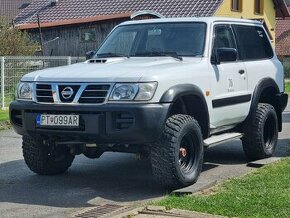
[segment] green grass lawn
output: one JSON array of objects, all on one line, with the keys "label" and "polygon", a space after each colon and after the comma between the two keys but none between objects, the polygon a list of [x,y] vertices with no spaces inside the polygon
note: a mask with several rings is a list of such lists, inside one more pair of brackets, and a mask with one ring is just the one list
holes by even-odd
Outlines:
[{"label": "green grass lawn", "polygon": [[212,192],[206,195],[202,194],[197,195],[177,196],[170,196],[156,203],[157,205],[166,206],[167,209],[176,208],[201,212],[232,217],[290,217],[290,159],[288,158],[280,162],[260,169],[243,177],[230,180],[218,187],[214,188]]},{"label": "green grass lawn", "polygon": [[9,119],[9,111],[7,110],[4,111],[0,110],[0,121],[8,121]]},{"label": "green grass lawn", "polygon": [[290,83],[285,83],[285,88],[286,92],[288,92],[289,94],[290,90]]}]

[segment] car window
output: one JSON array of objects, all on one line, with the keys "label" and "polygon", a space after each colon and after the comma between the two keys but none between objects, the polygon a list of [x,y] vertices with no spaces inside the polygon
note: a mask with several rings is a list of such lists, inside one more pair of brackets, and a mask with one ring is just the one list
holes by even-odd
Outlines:
[{"label": "car window", "polygon": [[127,31],[121,32],[113,38],[110,42],[111,43],[106,44],[106,53],[119,54],[129,54],[130,50],[131,50],[135,39],[137,34],[137,31],[133,29],[129,31]]},{"label": "car window", "polygon": [[99,49],[96,56],[113,55],[121,55],[135,57],[162,56],[166,54],[175,54],[181,56],[186,56],[191,57],[198,56],[202,56],[204,52],[206,31],[206,24],[198,22],[174,22],[170,23],[155,23],[127,25],[119,26],[112,32]]},{"label": "car window", "polygon": [[215,33],[214,40],[213,51],[214,51],[219,48],[236,48],[236,44],[235,42],[234,35],[230,27],[231,26],[225,25],[219,25],[215,27]]},{"label": "car window", "polygon": [[273,53],[273,49],[263,28],[256,26],[237,25],[233,25],[234,30],[236,34],[240,52],[241,52],[241,58],[244,60],[256,60],[261,59],[272,58],[274,54]]},{"label": "car window", "polygon": [[234,34],[230,26],[228,25],[216,25],[214,28],[214,37],[213,41],[212,58],[210,58],[214,60],[217,49],[222,48],[233,48],[237,49],[237,47]]}]

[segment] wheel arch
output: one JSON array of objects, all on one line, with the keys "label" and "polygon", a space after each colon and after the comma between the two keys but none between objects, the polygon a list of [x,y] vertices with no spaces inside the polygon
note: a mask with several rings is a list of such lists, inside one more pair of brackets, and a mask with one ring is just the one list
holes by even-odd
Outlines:
[{"label": "wheel arch", "polygon": [[251,120],[254,114],[259,103],[267,103],[272,105],[275,109],[278,119],[279,131],[283,130],[282,129],[282,109],[277,96],[280,92],[279,88],[275,81],[271,78],[264,78],[257,84],[253,93],[253,95],[251,103],[250,110],[249,114],[247,118],[247,121]]},{"label": "wheel arch", "polygon": [[[193,116],[198,122],[202,130],[203,138],[207,138],[209,135],[209,114],[207,105],[206,100],[201,89],[195,85],[191,84],[182,84],[171,87],[167,90],[163,95],[160,100],[161,103],[173,103],[169,109],[167,117],[171,116],[175,114],[185,114]],[[199,107],[195,107],[196,104]]]}]

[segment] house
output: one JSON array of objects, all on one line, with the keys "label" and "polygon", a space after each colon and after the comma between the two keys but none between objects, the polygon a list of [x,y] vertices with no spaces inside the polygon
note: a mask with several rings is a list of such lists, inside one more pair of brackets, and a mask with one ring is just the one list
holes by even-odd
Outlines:
[{"label": "house", "polygon": [[[290,19],[283,19],[285,20],[280,19],[282,20],[277,20],[276,29],[276,52],[279,57],[290,57]],[[290,6],[289,9],[290,11]]]},{"label": "house", "polygon": [[271,39],[274,47],[275,45],[275,33],[276,19],[285,19],[286,17],[290,17],[286,2],[283,0],[230,0],[226,0],[217,11],[215,14],[217,16],[224,16],[237,18],[241,18],[259,20],[263,22],[264,26],[268,33]]},{"label": "house", "polygon": [[[290,19],[288,18],[284,19],[277,19],[276,28],[276,52],[279,57],[290,57]],[[288,9],[289,11],[290,9],[290,0],[287,1]]]},{"label": "house", "polygon": [[[132,14],[142,10],[146,12],[139,16],[149,18],[159,14],[165,17],[182,17],[205,16],[225,16],[261,20],[264,24],[274,44],[275,38],[275,27],[276,17],[284,18],[290,16],[286,3],[282,0],[178,0],[97,0],[34,0],[31,4],[22,11],[14,20],[15,25],[20,29],[28,31],[31,35],[33,39],[38,41],[42,38],[44,54],[63,56],[67,55],[74,56],[83,56],[86,52],[97,48],[113,27],[122,22],[130,19]],[[38,23],[38,18],[40,22],[41,32]]]},{"label": "house", "polygon": [[8,22],[11,23],[14,18],[26,7],[33,1],[31,0],[1,0],[0,3],[0,15],[1,19],[3,19]]},{"label": "house", "polygon": [[[286,57],[284,56],[290,57],[290,19],[279,19],[278,21],[277,19],[276,30],[276,51],[277,55],[281,57]],[[289,9],[290,11],[290,6]]]}]

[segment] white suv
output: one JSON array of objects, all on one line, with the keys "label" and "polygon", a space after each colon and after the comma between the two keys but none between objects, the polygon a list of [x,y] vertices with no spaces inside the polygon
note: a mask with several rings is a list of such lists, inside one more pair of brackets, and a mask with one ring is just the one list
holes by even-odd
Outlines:
[{"label": "white suv", "polygon": [[23,152],[25,161],[30,169],[39,174],[51,175],[65,172],[70,167],[75,155],[83,154],[90,158],[97,158],[107,151],[138,153],[148,156],[151,160],[153,173],[157,180],[168,188],[175,188],[193,184],[197,179],[202,169],[204,147],[239,138],[242,139],[244,150],[249,159],[258,159],[272,156],[277,143],[278,132],[282,130],[282,112],[286,106],[289,97],[284,93],[284,79],[283,68],[272,48],[268,35],[260,22],[239,19],[219,18],[179,18],[177,19],[157,19],[142,21],[133,21],[122,23],[113,30],[92,58],[83,63],[67,66],[42,70],[25,75],[18,86],[17,100],[10,104],[10,118],[15,131],[23,136]]}]

